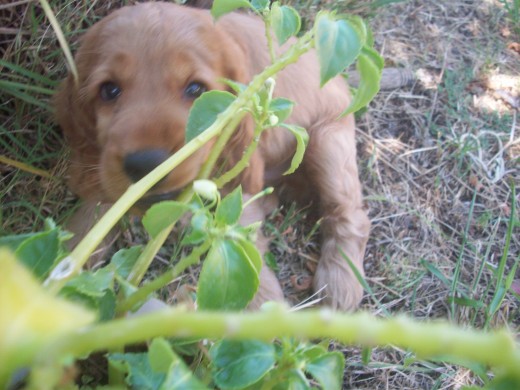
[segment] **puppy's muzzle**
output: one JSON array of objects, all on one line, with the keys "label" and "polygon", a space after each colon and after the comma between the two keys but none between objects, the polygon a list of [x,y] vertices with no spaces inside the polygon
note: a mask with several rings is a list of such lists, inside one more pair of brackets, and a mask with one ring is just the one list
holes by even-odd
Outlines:
[{"label": "puppy's muzzle", "polygon": [[169,156],[169,152],[163,149],[149,149],[147,150],[141,150],[128,154],[124,157],[123,166],[124,171],[131,181],[135,183],[141,179],[166,160]]}]

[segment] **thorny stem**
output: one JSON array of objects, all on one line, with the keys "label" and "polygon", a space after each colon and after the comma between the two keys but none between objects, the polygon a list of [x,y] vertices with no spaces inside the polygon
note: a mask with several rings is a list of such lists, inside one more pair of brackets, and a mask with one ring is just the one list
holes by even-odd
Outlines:
[{"label": "thorny stem", "polygon": [[307,339],[324,338],[332,338],[345,344],[367,346],[381,346],[392,345],[414,351],[418,357],[424,359],[445,356],[471,361],[495,368],[499,372],[520,378],[520,352],[510,334],[504,331],[485,332],[454,327],[447,322],[420,323],[403,316],[385,319],[377,318],[367,313],[344,314],[325,309],[291,312],[279,305],[275,305],[258,312],[229,313],[215,312],[193,312],[181,307],[165,309],[151,314],[104,323],[81,329],[61,337],[42,351],[39,359],[41,363],[56,361],[56,357],[71,354],[75,356],[81,356],[92,352],[149,340],[155,337],[187,337],[217,339],[253,339],[270,341],[275,338],[292,337]]}]

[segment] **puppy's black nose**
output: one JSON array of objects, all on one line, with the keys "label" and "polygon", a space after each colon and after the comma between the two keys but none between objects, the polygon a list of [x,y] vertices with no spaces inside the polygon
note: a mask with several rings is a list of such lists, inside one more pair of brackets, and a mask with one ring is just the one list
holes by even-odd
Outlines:
[{"label": "puppy's black nose", "polygon": [[161,149],[150,149],[148,150],[142,150],[126,155],[124,159],[123,166],[125,172],[132,182],[136,182],[145,176],[169,157],[169,153],[165,150]]}]

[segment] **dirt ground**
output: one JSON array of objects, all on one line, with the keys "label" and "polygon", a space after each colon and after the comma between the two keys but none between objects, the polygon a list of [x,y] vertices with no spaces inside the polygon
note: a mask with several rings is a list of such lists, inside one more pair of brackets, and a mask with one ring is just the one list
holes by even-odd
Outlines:
[{"label": "dirt ground", "polygon": [[[406,69],[414,74],[414,81],[402,88],[382,91],[364,114],[358,117],[359,163],[367,207],[372,223],[371,237],[367,248],[365,269],[371,292],[367,292],[361,308],[382,316],[405,314],[421,319],[447,318],[463,326],[485,327],[485,310],[492,300],[496,278],[493,273],[506,251],[506,277],[520,257],[520,239],[517,226],[507,249],[505,237],[516,204],[514,219],[518,225],[520,140],[517,116],[520,108],[520,36],[502,3],[496,0],[453,0],[389,2],[386,6],[372,10],[366,1],[346,0],[342,2],[310,2],[304,7],[307,14],[313,14],[323,7],[333,6],[370,15],[377,48],[382,52],[387,66]],[[50,172],[51,179],[27,173],[8,164],[0,163],[1,233],[19,233],[41,228],[44,218],[52,216],[60,223],[69,214],[75,201],[63,184],[66,155],[61,138],[46,107],[28,104],[24,98],[0,89],[0,154]],[[482,381],[468,369],[446,363],[421,361],[408,351],[392,348],[378,348],[371,351],[369,364],[363,364],[361,350],[334,345],[346,355],[345,389],[457,389],[465,385],[482,385]],[[14,71],[3,62],[13,63],[56,82],[64,75],[64,62],[53,34],[40,9],[31,6],[29,1],[0,2],[0,47],[2,79]],[[271,249],[279,268],[278,273],[290,302],[297,305],[310,295],[311,278],[319,252],[319,237],[314,224],[306,221],[304,208],[287,205],[269,219],[264,228],[272,239]],[[489,325],[506,327],[520,337],[520,274],[517,270],[512,289]],[[96,1],[89,5],[78,2],[78,10],[103,15],[120,2]],[[80,31],[93,19],[79,18],[70,22],[69,29]],[[49,96],[35,92],[41,102],[48,103]],[[51,90],[56,84],[37,79]],[[133,231],[123,239],[138,240]],[[74,43],[78,35],[69,37]]]}]

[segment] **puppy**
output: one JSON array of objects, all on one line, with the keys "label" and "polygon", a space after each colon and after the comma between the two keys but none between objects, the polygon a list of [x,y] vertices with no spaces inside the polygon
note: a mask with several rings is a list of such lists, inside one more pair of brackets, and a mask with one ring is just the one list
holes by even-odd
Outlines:
[{"label": "puppy", "polygon": [[[264,23],[256,17],[241,13],[228,14],[215,22],[207,10],[188,8],[169,3],[153,2],[124,7],[94,25],[84,36],[76,57],[79,80],[77,86],[71,75],[63,82],[55,100],[57,119],[71,148],[69,183],[70,189],[86,201],[87,207],[115,201],[131,183],[136,182],[184,145],[185,129],[189,111],[195,99],[207,90],[229,90],[222,78],[246,84],[269,63]],[[293,193],[314,199],[322,219],[322,253],[314,278],[314,289],[321,290],[325,299],[332,307],[344,310],[356,308],[364,291],[341,252],[348,256],[359,272],[363,275],[363,259],[370,223],[364,210],[356,160],[355,125],[353,116],[338,117],[350,102],[348,87],[342,78],[333,79],[320,89],[318,61],[314,52],[310,52],[278,74],[275,95],[293,100],[296,104],[288,122],[307,128],[310,139],[303,162],[298,171],[288,177],[283,176],[295,151],[295,138],[282,127],[265,131],[247,169],[238,178],[245,194],[255,194],[267,185],[286,186]],[[206,145],[176,168],[148,193],[144,201],[150,203],[171,198],[194,180],[210,149]],[[247,118],[241,123],[222,158],[221,170],[228,168],[239,160],[253,136],[253,122]],[[283,300],[282,290],[272,271],[264,265],[261,275],[260,290],[253,304],[257,306],[266,300]],[[262,219],[268,210],[260,206],[246,212],[244,223]]]}]

